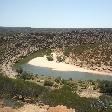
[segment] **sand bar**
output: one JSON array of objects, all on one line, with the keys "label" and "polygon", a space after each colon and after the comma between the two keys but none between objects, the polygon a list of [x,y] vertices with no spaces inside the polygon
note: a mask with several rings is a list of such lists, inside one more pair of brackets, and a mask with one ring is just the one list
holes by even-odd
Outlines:
[{"label": "sand bar", "polygon": [[59,62],[61,63],[54,61],[48,61],[46,57],[45,56],[43,57],[38,57],[33,59],[28,62],[28,64],[35,66],[44,67],[51,68],[52,70],[61,71],[73,71],[84,72],[96,74],[104,75],[108,75],[112,76],[112,73],[108,73],[101,71],[103,72],[98,71],[90,70],[83,68],[73,65],[64,63],[65,62]]}]

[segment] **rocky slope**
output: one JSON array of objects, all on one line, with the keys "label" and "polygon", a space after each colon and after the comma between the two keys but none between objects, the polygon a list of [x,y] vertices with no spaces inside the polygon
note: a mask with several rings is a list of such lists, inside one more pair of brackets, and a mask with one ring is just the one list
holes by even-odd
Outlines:
[{"label": "rocky slope", "polygon": [[8,75],[12,74],[12,76],[15,75],[15,72],[13,72],[12,65],[14,63],[25,56],[30,54],[36,51],[43,49],[48,49],[48,48],[52,49],[61,48],[62,50],[65,54],[64,54],[68,59],[69,57],[69,63],[75,64],[75,65],[83,67],[88,69],[92,69],[101,71],[112,72],[112,30],[110,29],[72,29],[69,31],[63,31],[59,32],[59,31],[54,32],[54,30],[52,33],[52,30],[48,32],[32,32],[34,31],[26,32],[0,32],[0,62],[1,68],[4,73],[4,74]]}]

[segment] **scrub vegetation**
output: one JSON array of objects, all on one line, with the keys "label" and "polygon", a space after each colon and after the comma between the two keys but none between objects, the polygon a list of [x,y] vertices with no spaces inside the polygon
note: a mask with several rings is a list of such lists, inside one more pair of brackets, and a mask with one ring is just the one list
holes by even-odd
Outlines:
[{"label": "scrub vegetation", "polygon": [[[68,30],[64,29],[60,30],[52,29],[44,29],[45,33],[37,29],[32,29],[24,31],[19,30],[10,31],[10,27],[7,32],[7,30],[0,28],[0,43],[0,94],[1,98],[6,98],[6,99],[10,98],[12,100],[20,101],[23,103],[35,103],[42,102],[42,104],[46,104],[50,106],[64,105],[70,108],[75,108],[77,112],[112,112],[112,81],[77,81],[70,78],[69,80],[65,80],[60,77],[55,78],[42,76],[38,74],[36,75],[24,71],[17,65],[23,64],[34,58],[38,56],[44,56],[46,53],[48,61],[52,61],[51,53],[53,49],[55,52],[64,54],[56,58],[60,62],[66,61],[67,57],[69,59],[68,63],[76,65],[81,67],[85,67],[89,69],[94,70],[102,71],[112,73],[112,29],[72,29]],[[86,93],[85,91],[91,94],[89,97],[81,96],[81,93]],[[92,93],[96,93],[97,98],[91,97]],[[97,93],[102,93],[99,97]],[[8,78],[12,76],[14,78]]]}]

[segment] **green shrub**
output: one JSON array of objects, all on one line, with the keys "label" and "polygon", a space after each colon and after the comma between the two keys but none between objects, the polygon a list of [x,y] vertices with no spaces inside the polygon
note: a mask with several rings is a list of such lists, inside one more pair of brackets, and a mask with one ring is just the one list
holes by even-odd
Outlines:
[{"label": "green shrub", "polygon": [[25,80],[31,80],[33,78],[33,74],[32,76],[31,74],[24,71],[25,72],[23,72],[15,77]]},{"label": "green shrub", "polygon": [[71,49],[65,48],[63,53],[65,57],[66,56],[70,56],[69,55],[71,51]]},{"label": "green shrub", "polygon": [[59,62],[63,62],[65,60],[64,57],[60,56],[57,56],[57,61]]},{"label": "green shrub", "polygon": [[100,92],[105,93],[111,95],[112,95],[112,81],[99,81],[99,84]]},{"label": "green shrub", "polygon": [[53,57],[52,56],[48,56],[46,57],[48,61],[53,61]]},{"label": "green shrub", "polygon": [[[93,101],[94,101],[93,99],[81,98],[75,93],[73,93],[71,88],[68,86],[64,86],[60,89],[59,89],[52,91],[46,93],[46,95],[44,95],[42,99],[43,99],[43,103],[44,101],[46,105],[47,104],[51,106],[64,105],[68,107],[74,108],[79,112],[92,112],[91,110],[95,109],[95,110],[97,109],[93,108],[90,108],[92,100]],[[98,111],[94,111],[96,112]]]},{"label": "green shrub", "polygon": [[0,95],[7,96],[7,95],[12,97],[17,96],[22,96],[22,98],[30,98],[28,97],[32,98],[36,98],[45,91],[47,90],[45,88],[41,86],[36,84],[36,83],[31,82],[22,80],[23,79],[13,79],[0,75]]},{"label": "green shrub", "polygon": [[17,71],[20,75],[23,71],[24,70],[20,67],[17,67],[16,69],[16,73]]},{"label": "green shrub", "polygon": [[61,77],[57,77],[55,80],[56,83],[61,83],[62,79],[61,81]]},{"label": "green shrub", "polygon": [[51,55],[52,51],[51,49],[47,49],[46,51],[46,55]]},{"label": "green shrub", "polygon": [[51,80],[47,80],[44,82],[44,86],[53,86],[53,82],[49,81]]}]

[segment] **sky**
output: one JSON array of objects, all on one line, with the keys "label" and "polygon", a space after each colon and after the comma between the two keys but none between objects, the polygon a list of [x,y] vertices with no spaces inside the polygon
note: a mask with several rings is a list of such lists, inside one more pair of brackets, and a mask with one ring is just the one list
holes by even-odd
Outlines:
[{"label": "sky", "polygon": [[0,0],[0,26],[15,27],[25,27],[44,28],[112,28],[112,0]]}]

